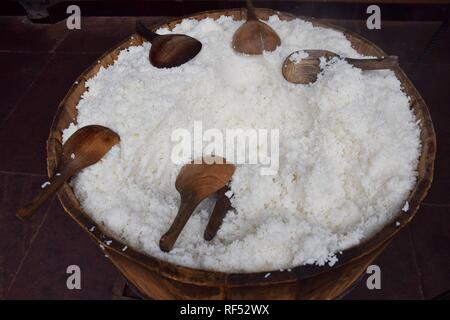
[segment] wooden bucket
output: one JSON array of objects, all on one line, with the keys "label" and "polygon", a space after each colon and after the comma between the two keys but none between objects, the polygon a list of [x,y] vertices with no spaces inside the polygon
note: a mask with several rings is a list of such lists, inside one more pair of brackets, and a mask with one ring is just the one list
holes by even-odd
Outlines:
[{"label": "wooden bucket", "polygon": [[[396,227],[394,222],[387,225],[370,239],[359,245],[344,251],[339,260],[333,267],[301,266],[293,268],[291,272],[270,271],[272,276],[265,278],[267,272],[253,273],[226,273],[195,269],[177,265],[143,254],[132,249],[122,250],[126,244],[103,233],[100,227],[84,212],[71,187],[66,182],[57,195],[65,210],[105,251],[111,261],[134,286],[145,296],[156,299],[333,299],[340,296],[359,278],[374,259],[415,215],[432,182],[436,144],[434,129],[426,104],[403,71],[399,67],[395,73],[400,80],[404,90],[411,99],[411,104],[417,119],[420,120],[422,151],[419,162],[417,184],[408,197],[410,209],[408,214],[399,214],[395,220],[401,223],[400,227]],[[115,48],[106,53],[80,76],[60,104],[47,142],[47,160],[49,177],[54,175],[61,155],[62,131],[71,123],[76,121],[77,115],[76,107],[85,89],[85,82],[96,74],[101,66],[107,66],[113,64],[120,51],[128,47],[142,44],[142,38],[135,34]],[[355,34],[334,26],[322,23],[310,18],[300,17],[318,26],[335,29],[344,33],[355,49],[362,54],[374,56],[386,56],[384,52],[374,44]],[[187,17],[201,19],[208,17],[216,19],[223,15],[231,16],[237,20],[244,20],[247,12],[243,9],[232,9],[203,12]],[[265,19],[276,13],[282,20],[293,20],[293,15],[266,9],[257,9],[258,18]],[[161,26],[172,28],[183,19],[179,18],[154,27],[154,31]],[[104,240],[113,239],[110,246],[105,245]]]}]

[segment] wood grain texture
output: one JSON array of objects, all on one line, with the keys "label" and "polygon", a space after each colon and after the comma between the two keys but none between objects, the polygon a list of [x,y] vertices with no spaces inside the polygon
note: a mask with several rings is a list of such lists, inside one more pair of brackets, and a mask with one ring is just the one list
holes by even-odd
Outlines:
[{"label": "wood grain texture", "polygon": [[209,220],[204,232],[204,240],[211,241],[215,237],[222,224],[224,218],[227,213],[231,208],[231,202],[226,193],[230,190],[228,186],[224,186],[222,189],[217,192],[217,198],[216,203],[212,212]]},{"label": "wood grain texture", "polygon": [[186,35],[180,34],[172,34],[160,35],[148,29],[141,21],[137,21],[136,26],[136,32],[152,44],[149,54],[149,60],[154,67],[161,68],[170,68],[179,66],[187,62],[196,56],[200,51],[202,47],[202,43],[196,39]]},{"label": "wood grain texture", "polygon": [[235,32],[232,39],[232,46],[234,50],[240,53],[251,55],[259,55],[266,51],[273,51],[281,44],[281,40],[276,32],[267,24],[259,20],[256,15],[254,6],[251,0],[246,0],[246,6],[247,8],[246,13],[247,21],[240,26]]},{"label": "wood grain texture", "polygon": [[206,198],[224,187],[230,180],[235,170],[235,165],[226,163],[224,159],[220,157],[210,158],[210,161],[218,161],[213,163],[207,162],[202,159],[196,163],[189,163],[182,167],[176,179],[175,186],[180,195],[181,199],[179,210],[169,230],[161,237],[159,245],[161,250],[165,252],[171,251],[178,237],[197,206]]},{"label": "wood grain texture", "polygon": [[290,54],[285,60],[282,67],[282,73],[285,79],[290,82],[296,84],[307,84],[315,82],[319,74],[322,70],[321,65],[320,67],[322,57],[323,58],[328,61],[336,57],[343,59],[348,63],[363,70],[367,70],[394,69],[398,67],[398,57],[394,56],[390,56],[381,58],[361,59],[357,59],[344,57],[341,57],[335,53],[325,50],[313,50],[307,49],[302,51],[308,55],[296,62],[295,55],[301,51],[296,51]]},{"label": "wood grain texture", "polygon": [[17,215],[20,219],[29,219],[39,207],[48,199],[65,183],[73,176],[81,170],[100,161],[107,152],[116,144],[120,142],[120,137],[114,132],[108,128],[97,125],[91,125],[81,128],[73,133],[65,143],[62,152],[62,160],[58,172],[50,178],[48,185],[42,187],[32,201],[18,210]]},{"label": "wood grain texture", "polygon": [[[432,181],[436,148],[436,141],[433,125],[425,102],[401,68],[395,70],[404,90],[411,99],[411,106],[421,125],[421,135],[422,151],[419,161],[417,183],[408,198],[410,209],[408,214],[398,212],[395,221],[400,222],[400,227],[396,227],[394,222],[387,225],[371,238],[359,245],[344,251],[339,260],[333,267],[300,266],[293,268],[291,272],[282,272],[278,270],[254,273],[227,273],[196,269],[176,265],[141,253],[129,248],[122,252],[126,244],[115,239],[111,245],[105,248],[113,264],[146,296],[159,299],[332,299],[338,297],[358,279],[365,269],[389,243],[413,218],[421,202],[427,193]],[[96,74],[101,66],[107,66],[113,64],[120,51],[128,47],[141,44],[142,40],[136,33],[132,38],[125,41],[102,56],[99,63],[95,63],[81,75],[62,101],[55,117],[47,144],[48,162],[48,175],[53,177],[61,156],[61,132],[72,122],[76,122],[76,107],[81,95],[85,90],[85,82]],[[82,209],[70,186],[66,182],[57,194],[67,213],[99,244],[111,237],[103,232]],[[342,31],[351,42],[355,50],[366,55],[383,56],[388,55],[375,45],[356,34],[312,19],[302,17],[315,25]],[[223,15],[231,16],[237,20],[242,20],[246,17],[244,9],[203,12],[190,17],[201,20],[206,17],[217,18]],[[257,9],[258,18],[267,19],[270,15],[277,14],[284,20],[290,20],[296,17],[290,14],[263,9]],[[172,28],[181,21],[181,17],[162,25]],[[93,226],[97,226],[93,232],[88,231]],[[271,276],[266,278],[266,272],[271,272]]]}]

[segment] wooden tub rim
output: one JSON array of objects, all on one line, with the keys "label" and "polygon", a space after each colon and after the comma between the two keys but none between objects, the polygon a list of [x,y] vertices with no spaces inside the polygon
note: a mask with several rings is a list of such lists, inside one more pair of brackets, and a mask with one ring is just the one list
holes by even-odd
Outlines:
[{"label": "wooden tub rim", "polygon": [[[400,211],[395,218],[374,235],[358,245],[345,250],[338,256],[339,260],[333,267],[327,266],[304,265],[292,267],[291,271],[270,270],[258,272],[231,273],[199,269],[174,264],[140,252],[130,247],[125,251],[121,250],[127,245],[104,233],[101,229],[81,208],[71,188],[67,182],[58,192],[58,197],[64,209],[90,236],[97,244],[115,252],[162,276],[178,281],[186,283],[216,286],[226,286],[265,285],[300,281],[340,267],[369,254],[388,242],[404,228],[416,214],[420,204],[430,188],[433,176],[436,150],[436,138],[430,115],[426,104],[416,89],[400,67],[395,72],[411,99],[411,106],[417,113],[419,109],[421,116],[421,132],[422,150],[418,167],[422,164],[424,170],[422,175],[418,175],[416,184],[408,198],[410,209],[407,214]],[[143,41],[137,34],[133,34],[131,38],[126,39],[106,52],[84,71],[77,79],[59,105],[53,121],[49,137],[47,141],[47,169],[49,177],[54,175],[61,152],[61,131],[59,127],[62,115],[66,112],[65,103],[88,78],[84,76],[99,66],[99,61],[105,61],[116,50],[122,50],[130,46],[139,44]],[[296,18],[311,22],[313,25],[336,30],[344,33],[354,47],[355,42],[364,44],[379,56],[386,56],[385,52],[376,45],[355,33],[328,23],[317,21],[313,18],[300,16],[274,10],[257,8],[257,15],[264,20],[269,16],[276,15],[282,20],[290,20]],[[152,29],[156,30],[162,27],[172,28],[182,20],[187,18],[199,20],[208,17],[216,18],[222,15],[231,16],[236,20],[242,20],[246,14],[245,8],[205,11],[169,20],[155,25]],[[111,245],[107,246],[104,241],[112,239]],[[396,220],[400,222],[399,228],[395,224]],[[265,277],[268,272],[271,277]],[[73,116],[72,121],[76,120]]]}]

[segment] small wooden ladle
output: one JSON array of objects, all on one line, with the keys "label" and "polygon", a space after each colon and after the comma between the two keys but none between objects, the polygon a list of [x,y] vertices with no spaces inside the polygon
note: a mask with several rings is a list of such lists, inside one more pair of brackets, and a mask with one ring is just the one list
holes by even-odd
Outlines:
[{"label": "small wooden ladle", "polygon": [[180,207],[176,217],[168,231],[161,237],[159,245],[161,250],[168,253],[173,247],[179,235],[190,217],[199,203],[212,194],[224,187],[229,181],[235,170],[235,166],[226,162],[224,159],[217,157],[215,163],[207,164],[211,162],[202,160],[200,164],[193,163],[183,166],[176,180],[175,186],[181,197]]},{"label": "small wooden ladle", "polygon": [[[294,59],[295,55],[300,54],[300,51],[296,51],[290,54],[285,60],[282,67],[282,74],[287,81],[297,84],[307,84],[315,82],[319,73],[322,71],[320,67],[320,61],[322,57],[329,60],[335,57],[340,57],[340,56],[332,52],[325,50],[301,50],[308,54],[308,56],[300,60]],[[354,66],[363,70],[369,70],[392,69],[398,66],[398,57],[394,56],[389,56],[381,58],[358,59],[344,58],[345,61]]]},{"label": "small wooden ladle", "polygon": [[257,55],[262,54],[263,51],[273,51],[281,44],[281,40],[275,31],[267,24],[257,19],[254,6],[250,0],[246,0],[247,10],[247,21],[237,29],[233,36],[232,45],[233,49],[238,52],[251,55]]},{"label": "small wooden ladle", "polygon": [[200,51],[202,47],[202,43],[196,39],[186,35],[180,34],[174,34],[160,35],[149,30],[141,21],[136,21],[136,32],[152,44],[149,55],[149,59],[152,65],[158,68],[170,68],[179,66],[187,62],[196,56]]},{"label": "small wooden ladle", "polygon": [[120,141],[120,137],[113,131],[105,127],[98,125],[89,125],[78,130],[64,143],[62,151],[63,155],[55,175],[50,180],[48,186],[43,188],[35,198],[27,205],[18,210],[17,215],[19,218],[24,219],[31,217],[38,208],[68,180],[79,171],[97,162],[116,144]]}]

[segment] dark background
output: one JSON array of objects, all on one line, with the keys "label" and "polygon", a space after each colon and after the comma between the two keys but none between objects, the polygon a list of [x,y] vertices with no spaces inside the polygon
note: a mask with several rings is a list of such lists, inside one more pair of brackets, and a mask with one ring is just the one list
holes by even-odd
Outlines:
[{"label": "dark background", "polygon": [[[15,216],[15,209],[32,197],[46,179],[46,160],[45,143],[56,107],[78,75],[105,51],[133,33],[136,17],[142,17],[148,24],[161,22],[171,17],[212,9],[241,7],[241,1],[47,1],[47,11],[30,10],[31,22],[19,2],[2,0],[0,4],[0,192],[0,299],[122,299],[135,296],[122,277],[87,236],[65,213],[57,199],[53,199],[28,222],[20,222]],[[372,1],[255,1],[255,5],[323,19],[356,32],[372,41],[390,54],[399,56],[401,65],[422,95],[429,107],[436,131],[438,146],[433,186],[414,220],[392,243],[374,263],[382,268],[382,289],[369,291],[365,285],[366,275],[343,299],[432,299],[450,289],[450,204],[449,196],[450,178],[450,60],[449,1],[399,0],[373,2]],[[67,16],[64,9],[71,4],[79,4],[82,13],[81,30],[67,30],[64,20]],[[365,25],[367,6],[373,3],[381,6],[382,30],[368,30]],[[66,287],[66,267],[72,264],[80,265],[82,273],[82,289],[69,291]]]}]

